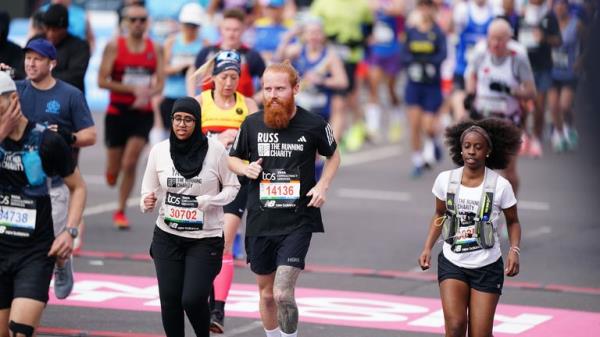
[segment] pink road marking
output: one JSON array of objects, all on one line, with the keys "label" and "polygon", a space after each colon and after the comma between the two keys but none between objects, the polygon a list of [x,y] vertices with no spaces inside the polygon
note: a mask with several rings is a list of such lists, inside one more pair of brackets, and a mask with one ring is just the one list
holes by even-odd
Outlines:
[{"label": "pink road marking", "polygon": [[[299,306],[301,321],[310,323],[386,330],[443,333],[443,319],[440,300],[432,298],[422,298],[373,293],[304,288],[297,288],[296,299]],[[160,312],[160,306],[156,279],[152,277],[142,277],[81,273],[77,273],[75,287],[71,296],[65,300],[58,300],[51,296],[50,304],[55,305],[122,310]],[[494,328],[494,336],[551,337],[579,337],[590,336],[590,332],[600,330],[600,313],[516,305],[502,304],[498,306]],[[248,284],[234,284],[227,305],[228,316],[259,319],[257,286]]]},{"label": "pink road marking", "polygon": [[[375,276],[379,276],[404,279],[426,281],[437,281],[437,274],[429,272],[416,272],[392,270],[380,270],[364,268],[358,268],[323,265],[307,264],[305,269],[307,272],[339,274],[348,275]],[[537,282],[531,282],[517,281],[506,279],[504,285],[505,288],[516,288],[546,290],[570,293],[577,293],[595,295],[600,295],[600,288],[583,287],[555,284],[547,285]],[[77,256],[93,258],[118,259],[140,261],[150,261],[151,259],[148,253],[133,253],[129,254],[121,252],[109,251],[80,251]],[[247,268],[245,261],[235,260],[234,263],[235,267]]]}]

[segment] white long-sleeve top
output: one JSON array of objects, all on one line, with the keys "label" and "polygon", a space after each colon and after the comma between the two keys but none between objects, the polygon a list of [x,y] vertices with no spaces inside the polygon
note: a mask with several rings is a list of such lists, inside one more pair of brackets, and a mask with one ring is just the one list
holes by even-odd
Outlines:
[{"label": "white long-sleeve top", "polygon": [[[157,205],[160,201],[160,207],[156,225],[165,232],[184,237],[193,238],[220,237],[223,232],[223,206],[235,199],[240,187],[238,177],[228,169],[227,161],[228,153],[222,144],[216,139],[208,139],[208,150],[200,174],[190,179],[186,179],[176,170],[170,155],[170,143],[168,139],[153,146],[150,152],[142,183],[140,205],[142,212],[149,212],[153,209],[145,209],[144,198],[153,191],[158,198]],[[197,208],[196,196],[208,195],[208,206],[203,212]],[[203,222],[202,229],[194,229],[198,222]]]}]

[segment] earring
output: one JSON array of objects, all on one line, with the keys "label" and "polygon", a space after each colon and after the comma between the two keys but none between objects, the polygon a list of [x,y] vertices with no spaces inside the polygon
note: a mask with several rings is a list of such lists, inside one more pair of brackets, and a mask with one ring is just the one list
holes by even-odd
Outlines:
[{"label": "earring", "polygon": [[460,154],[463,155],[463,152],[461,150]]},{"label": "earring", "polygon": [[486,156],[486,158],[489,158],[490,154],[488,153]]}]

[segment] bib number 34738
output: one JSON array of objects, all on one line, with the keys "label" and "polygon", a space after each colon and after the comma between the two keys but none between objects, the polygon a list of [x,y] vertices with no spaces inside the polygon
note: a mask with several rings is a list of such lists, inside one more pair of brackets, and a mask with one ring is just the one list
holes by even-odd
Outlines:
[{"label": "bib number 34738", "polygon": [[24,237],[29,237],[34,232],[35,228],[37,215],[36,208],[36,200],[18,195],[4,194],[0,194],[0,230],[3,234]]}]

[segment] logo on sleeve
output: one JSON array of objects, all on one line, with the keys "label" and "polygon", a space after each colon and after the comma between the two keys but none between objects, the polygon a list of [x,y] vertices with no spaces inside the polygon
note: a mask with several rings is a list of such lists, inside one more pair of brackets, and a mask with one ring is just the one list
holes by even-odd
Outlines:
[{"label": "logo on sleeve", "polygon": [[60,106],[61,107],[59,102],[55,100],[52,100],[48,102],[46,108],[46,113],[55,114],[59,114],[60,110]]},{"label": "logo on sleeve", "polygon": [[334,142],[334,137],[332,129],[329,123],[328,123],[325,128],[326,133],[329,145],[331,146]]}]

